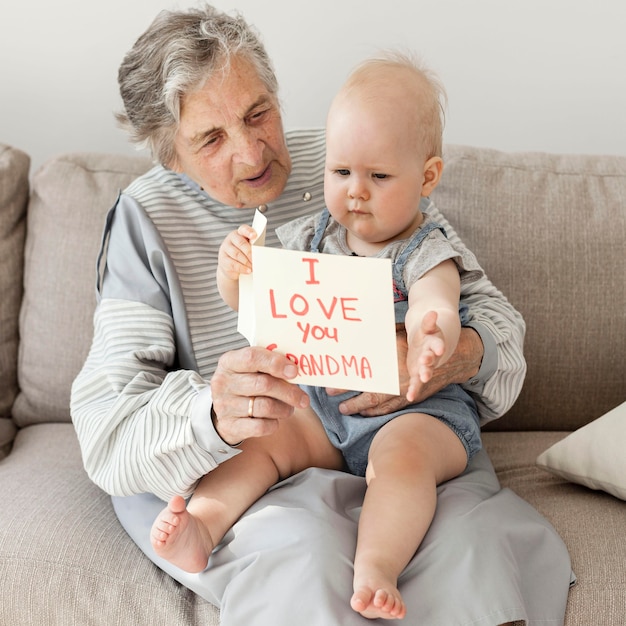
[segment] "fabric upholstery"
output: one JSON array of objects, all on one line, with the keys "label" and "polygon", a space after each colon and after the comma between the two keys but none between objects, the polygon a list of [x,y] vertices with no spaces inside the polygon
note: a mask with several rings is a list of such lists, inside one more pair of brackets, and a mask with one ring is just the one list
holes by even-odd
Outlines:
[{"label": "fabric upholstery", "polygon": [[29,207],[24,281],[25,290],[20,322],[21,339],[19,368],[20,392],[13,411],[14,419],[19,426],[52,421],[69,421],[69,398],[71,383],[82,366],[92,339],[92,317],[95,305],[96,259],[106,214],[113,204],[119,191],[151,166],[147,159],[86,154],[77,154],[55,159],[44,165],[34,176],[32,197]]},{"label": "fabric upholstery", "polygon": [[432,198],[475,254],[490,278],[524,316],[527,326],[525,353],[529,368],[521,396],[509,415],[487,427],[497,430],[574,430],[626,400],[626,370],[623,365],[623,349],[616,349],[616,341],[626,345],[626,281],[614,278],[626,276],[626,157],[559,155],[539,153],[509,153],[472,147],[446,146],[442,181]]},{"label": "fabric upholstery", "polygon": [[15,427],[10,419],[11,409],[17,390],[17,381],[16,368],[18,349],[18,318],[22,292],[23,256],[27,203],[29,191],[28,174],[31,159],[24,152],[0,143],[0,347],[0,459],[6,453],[15,433]]},{"label": "fabric upholstery", "polygon": [[2,523],[0,527],[0,575],[3,590],[0,603],[0,624],[15,626],[84,626],[88,624],[100,624],[108,626],[129,626],[137,624],[172,626],[188,624],[211,626],[219,624],[217,609],[177,583],[146,559],[118,523],[109,498],[90,481],[83,470],[75,434],[71,424],[40,424],[19,430],[12,452],[3,462],[0,474],[0,492],[3,496]]},{"label": "fabric upholstery", "polygon": [[568,547],[577,581],[570,591],[566,614],[565,626],[585,626],[596,625],[617,626],[623,624],[626,610],[626,543],[623,538],[626,525],[626,503],[600,491],[594,491],[539,469],[534,462],[539,454],[567,436],[569,432],[484,432],[484,443],[503,486],[512,489],[531,504],[553,524]]},{"label": "fabric upholstery", "polygon": [[[0,623],[15,626],[133,625],[218,626],[220,611],[162,573],[141,554],[119,525],[108,497],[90,482],[83,469],[73,426],[68,423],[70,386],[85,357],[91,341],[96,256],[105,214],[121,188],[150,167],[148,159],[97,154],[62,155],[49,161],[32,178],[24,276],[22,270],[28,178],[28,156],[0,145],[0,449],[14,438],[15,421],[20,427],[9,455],[0,459],[0,493],[4,494],[0,520]],[[537,456],[570,434],[626,400],[626,383],[623,356],[625,325],[626,158],[504,153],[487,149],[447,145],[443,181],[432,197],[477,256],[489,275],[525,316],[528,330],[525,351],[530,370],[521,397],[509,414],[488,427],[483,440],[502,483],[528,501],[554,525],[569,549],[578,583],[570,591],[565,626],[622,625],[626,614],[626,504],[608,494],[571,483],[536,466]]]}]

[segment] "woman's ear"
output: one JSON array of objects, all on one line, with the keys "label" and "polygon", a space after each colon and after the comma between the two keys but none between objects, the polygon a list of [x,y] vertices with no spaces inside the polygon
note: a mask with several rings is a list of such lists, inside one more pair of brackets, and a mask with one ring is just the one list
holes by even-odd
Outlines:
[{"label": "woman's ear", "polygon": [[434,156],[427,160],[424,167],[424,182],[422,188],[422,196],[429,196],[439,183],[443,169],[443,161],[441,157]]}]

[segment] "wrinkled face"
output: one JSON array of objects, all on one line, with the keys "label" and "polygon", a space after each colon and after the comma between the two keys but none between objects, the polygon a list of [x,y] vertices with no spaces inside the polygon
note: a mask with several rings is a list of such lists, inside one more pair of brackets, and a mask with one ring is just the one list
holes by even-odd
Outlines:
[{"label": "wrinkled face", "polygon": [[204,84],[202,88],[183,97],[181,104],[180,124],[174,141],[176,160],[169,166],[175,171],[184,173],[197,183],[215,200],[237,208],[251,208],[271,201],[280,196],[286,184],[291,168],[291,160],[286,146],[277,96],[269,92],[260,79],[251,63],[243,58],[234,58],[224,76],[220,72]]},{"label": "wrinkled face", "polygon": [[[416,123],[390,98],[363,102],[360,97],[346,96],[333,102],[327,121],[326,138],[325,200],[333,217],[348,229],[348,244],[356,253],[367,253],[380,248],[387,242],[408,237],[422,221],[419,205],[423,189],[425,160],[417,146],[416,133],[410,130]],[[367,243],[360,246],[356,240]],[[377,244],[369,248],[366,244]]]}]

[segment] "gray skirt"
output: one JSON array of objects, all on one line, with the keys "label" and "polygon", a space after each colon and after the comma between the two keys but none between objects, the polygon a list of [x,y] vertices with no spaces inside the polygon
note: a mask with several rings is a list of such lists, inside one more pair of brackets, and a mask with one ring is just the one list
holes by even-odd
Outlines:
[{"label": "gray skirt", "polygon": [[[199,574],[187,574],[156,556],[149,545],[149,530],[164,503],[150,494],[113,499],[115,510],[125,529],[147,556],[175,579],[221,609],[221,626],[291,626],[296,622],[312,626],[365,626],[373,623],[351,610],[353,563],[358,520],[365,489],[365,479],[345,473],[311,468],[278,484],[247,511],[212,554],[207,570]],[[474,457],[463,475],[439,486],[436,516],[416,555],[402,574],[398,584],[408,608],[404,624],[423,626],[494,626],[510,621],[525,620],[528,626],[562,626],[569,587],[573,579],[568,552],[553,527],[532,507],[508,489],[501,489],[488,457],[483,450]]]}]

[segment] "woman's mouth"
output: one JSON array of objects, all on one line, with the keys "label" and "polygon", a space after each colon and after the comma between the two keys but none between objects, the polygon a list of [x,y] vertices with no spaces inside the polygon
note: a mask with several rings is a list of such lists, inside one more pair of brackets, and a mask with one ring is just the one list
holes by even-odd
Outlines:
[{"label": "woman's mouth", "polygon": [[271,163],[257,176],[244,179],[244,182],[249,186],[255,188],[262,187],[271,179],[272,173]]}]

